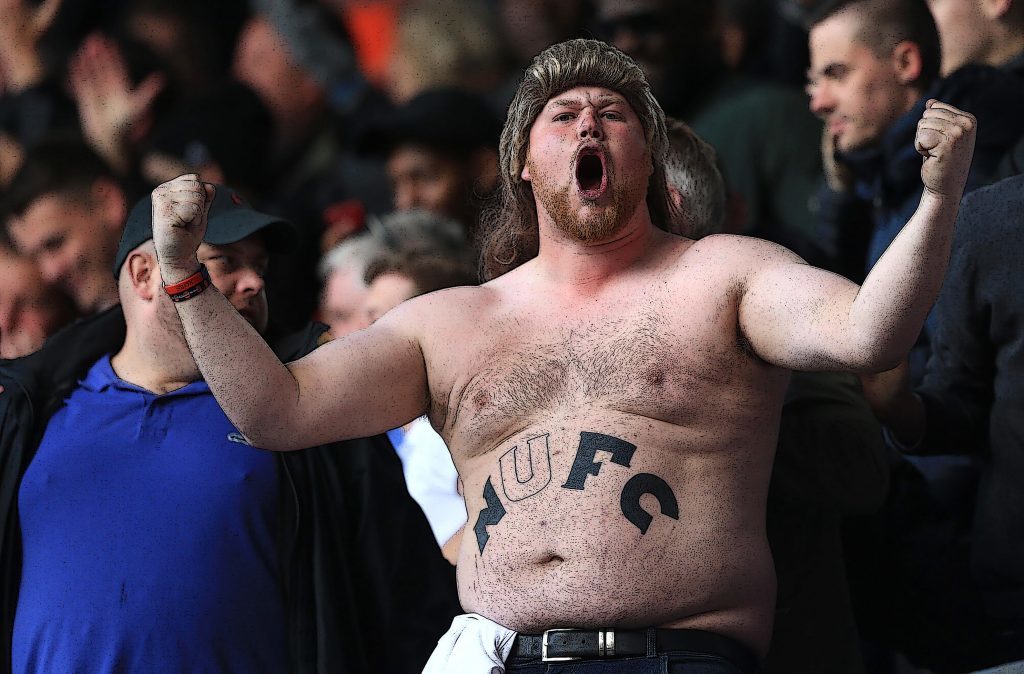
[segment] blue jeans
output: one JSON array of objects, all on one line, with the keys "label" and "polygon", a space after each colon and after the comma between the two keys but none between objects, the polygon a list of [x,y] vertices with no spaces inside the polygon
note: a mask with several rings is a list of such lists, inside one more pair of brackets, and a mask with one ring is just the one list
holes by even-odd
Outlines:
[{"label": "blue jeans", "polygon": [[546,663],[542,662],[536,658],[510,658],[506,664],[505,674],[744,674],[741,669],[721,657],[697,653],[677,651],[669,651],[654,656]]}]

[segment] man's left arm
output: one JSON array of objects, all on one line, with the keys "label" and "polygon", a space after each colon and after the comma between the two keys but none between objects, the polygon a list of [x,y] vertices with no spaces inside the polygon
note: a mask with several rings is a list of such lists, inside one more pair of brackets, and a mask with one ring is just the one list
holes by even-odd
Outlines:
[{"label": "man's left arm", "polygon": [[739,307],[740,329],[757,354],[767,362],[790,369],[871,372],[894,368],[911,348],[940,289],[948,261],[955,219],[973,155],[976,120],[969,114],[940,102],[930,101],[918,126],[915,146],[924,159],[921,172],[924,189],[918,209],[868,275],[861,288],[841,277],[810,266],[785,249],[767,249],[744,281]]}]

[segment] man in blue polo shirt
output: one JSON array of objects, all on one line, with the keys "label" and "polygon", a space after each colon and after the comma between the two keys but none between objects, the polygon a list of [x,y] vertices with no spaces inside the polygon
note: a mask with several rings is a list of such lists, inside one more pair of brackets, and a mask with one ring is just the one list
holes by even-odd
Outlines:
[{"label": "man in blue polo shirt", "polygon": [[[62,357],[54,351],[74,352],[82,370],[45,424],[39,425],[38,444],[18,441],[14,427],[36,419],[19,412],[18,394],[38,401],[40,371],[66,368],[33,368],[27,360],[0,372],[0,417],[5,431],[0,435],[3,579],[17,578],[5,587],[3,633],[11,639],[9,667],[18,672],[213,671],[236,672],[363,671],[379,645],[396,657],[388,671],[418,671],[455,611],[453,577],[438,553],[424,519],[401,487],[402,472],[392,453],[373,449],[380,437],[333,451],[309,450],[295,461],[250,446],[222,412],[199,373],[185,342],[171,301],[197,289],[163,286],[151,237],[151,204],[147,197],[132,210],[114,265],[124,320],[122,342],[106,314],[58,336],[35,360],[52,365]],[[288,224],[252,210],[231,189],[219,187],[200,254],[207,272],[196,285],[213,283],[258,332],[265,334],[269,318],[263,280],[270,254],[288,243]],[[320,335],[311,331],[288,348],[301,352]],[[321,455],[345,455],[339,463]]]}]

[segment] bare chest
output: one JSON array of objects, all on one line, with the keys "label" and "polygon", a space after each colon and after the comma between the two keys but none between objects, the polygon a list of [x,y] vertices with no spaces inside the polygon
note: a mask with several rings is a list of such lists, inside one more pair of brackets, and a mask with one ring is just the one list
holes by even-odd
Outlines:
[{"label": "bare chest", "polygon": [[640,416],[679,425],[687,425],[697,420],[709,399],[735,390],[745,362],[749,360],[737,343],[734,312],[725,307],[706,307],[690,313],[670,311],[664,302],[647,302],[636,306],[586,315],[508,317],[480,327],[488,336],[477,349],[469,349],[453,369],[450,390],[432,410],[434,421],[457,446],[482,450],[531,424],[556,416],[564,416],[597,408]]}]

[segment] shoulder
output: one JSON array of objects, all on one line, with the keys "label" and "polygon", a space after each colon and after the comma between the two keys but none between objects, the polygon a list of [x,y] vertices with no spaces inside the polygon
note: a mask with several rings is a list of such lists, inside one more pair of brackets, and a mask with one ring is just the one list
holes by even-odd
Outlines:
[{"label": "shoulder", "polygon": [[706,237],[697,241],[680,257],[678,270],[680,282],[691,283],[696,276],[708,288],[726,289],[736,302],[745,296],[760,279],[779,280],[784,278],[770,273],[785,269],[789,265],[807,265],[800,257],[785,247],[766,240],[748,236],[719,234]]},{"label": "shoulder", "polygon": [[[983,215],[992,211],[1017,211],[1018,207],[1024,202],[1024,175],[1017,175],[972,191],[965,196],[961,205],[961,213],[968,215]],[[1016,223],[1014,227],[1020,227]]]},{"label": "shoulder", "polygon": [[954,239],[954,257],[961,256],[972,249],[984,250],[997,257],[1005,259],[1019,256],[1024,248],[1024,175],[1009,178],[988,186],[973,191],[964,197],[959,210]]},{"label": "shoulder", "polygon": [[733,272],[749,272],[765,266],[787,263],[805,264],[799,256],[783,246],[766,240],[744,235],[716,234],[698,240],[683,254],[682,259],[690,258],[695,261],[725,263]]},{"label": "shoulder", "polygon": [[486,313],[499,301],[499,292],[489,284],[485,286],[462,286],[439,290],[407,300],[389,311],[379,321],[398,329],[407,334],[419,336],[436,333],[442,326],[464,325],[468,322],[473,322]]}]

